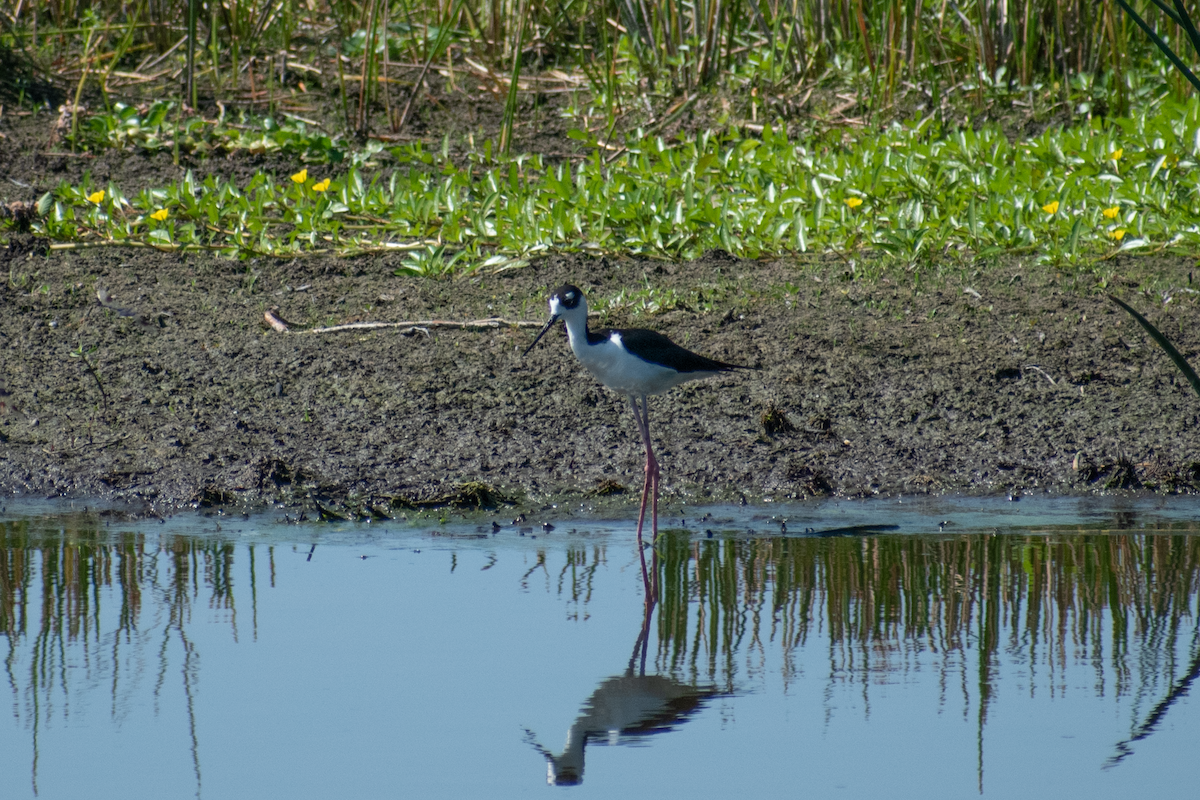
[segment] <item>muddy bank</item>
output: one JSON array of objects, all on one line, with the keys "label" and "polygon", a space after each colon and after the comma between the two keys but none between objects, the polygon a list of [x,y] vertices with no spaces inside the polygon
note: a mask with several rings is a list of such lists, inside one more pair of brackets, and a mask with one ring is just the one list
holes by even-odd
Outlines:
[{"label": "muddy bank", "polygon": [[[604,324],[650,326],[711,357],[762,366],[762,371],[689,384],[651,402],[652,424],[664,468],[663,491],[693,500],[834,495],[864,496],[938,492],[1093,492],[1120,489],[1191,492],[1200,484],[1200,401],[1166,358],[1123,313],[1098,295],[1063,289],[1054,278],[1038,279],[1015,262],[914,291],[890,281],[843,281],[844,265],[742,262],[720,253],[686,264],[572,256],[550,257],[525,269],[447,282],[396,277],[388,258],[239,262],[203,256],[99,248],[39,255],[15,246],[4,252],[6,278],[0,291],[5,413],[0,414],[0,487],[6,494],[67,495],[123,499],[161,511],[197,502],[221,505],[317,501],[330,508],[395,508],[414,501],[453,499],[461,484],[478,482],[523,502],[536,503],[627,487],[636,503],[643,454],[625,401],[597,385],[571,357],[561,330],[522,360],[534,329],[302,332],[302,326],[355,322],[494,317],[543,322],[548,287],[575,281],[595,302],[651,288],[677,305],[662,313],[613,312]],[[1190,358],[1200,347],[1200,313],[1191,301],[1145,310]],[[294,325],[288,334],[266,328],[262,314],[271,308]],[[111,295],[107,308],[97,302],[97,283]]]}]

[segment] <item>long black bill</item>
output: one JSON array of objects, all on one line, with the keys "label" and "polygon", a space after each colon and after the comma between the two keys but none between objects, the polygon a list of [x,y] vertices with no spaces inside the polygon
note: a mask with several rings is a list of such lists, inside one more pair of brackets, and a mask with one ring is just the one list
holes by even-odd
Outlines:
[{"label": "long black bill", "polygon": [[537,344],[541,339],[551,328],[558,321],[558,316],[556,315],[551,317],[528,348],[522,353],[522,357],[528,354]]}]

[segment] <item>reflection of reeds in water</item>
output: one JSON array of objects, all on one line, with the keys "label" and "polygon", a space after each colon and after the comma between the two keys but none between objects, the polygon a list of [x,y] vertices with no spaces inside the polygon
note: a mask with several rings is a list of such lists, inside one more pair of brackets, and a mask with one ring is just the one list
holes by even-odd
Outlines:
[{"label": "reflection of reeds in water", "polygon": [[[567,548],[564,561],[555,578],[557,594],[568,599],[571,609],[568,614],[569,618],[577,620],[587,620],[589,616],[587,609],[593,595],[595,574],[599,567],[607,563],[606,547],[600,543],[592,546],[574,545]],[[530,578],[539,572],[543,573],[547,591],[551,588],[551,575],[548,569],[547,550],[538,549],[534,563],[521,578],[521,588],[528,590]],[[494,554],[492,560],[484,569],[490,569],[495,562]]]},{"label": "reflection of reeds in water", "polygon": [[[198,785],[199,757],[191,713],[196,651],[185,630],[195,601],[205,592],[209,608],[228,612],[234,637],[237,633],[232,579],[233,547],[232,543],[186,536],[159,536],[150,546],[144,533],[110,533],[93,515],[63,517],[56,529],[44,530],[27,521],[0,524],[0,631],[9,639],[5,666],[18,717],[25,717],[33,735],[33,784],[36,792],[39,725],[57,708],[69,711],[68,675],[81,667],[89,680],[106,679],[111,685],[113,718],[124,715],[143,670],[141,646],[152,633],[161,637],[154,695],[159,696],[170,668],[171,643],[177,643],[183,654],[181,670]],[[144,592],[155,592],[151,621],[142,620]],[[102,594],[119,597],[118,611],[101,608]],[[19,641],[32,636],[32,645],[18,653]],[[253,583],[253,550],[251,546],[251,577]]]},{"label": "reflection of reeds in water", "polygon": [[[1093,669],[1098,695],[1132,697],[1136,720],[1128,741],[1119,745],[1115,761],[1149,733],[1200,675],[1200,645],[1195,623],[1200,616],[1200,537],[1182,531],[1057,531],[1047,535],[884,535],[823,538],[695,539],[683,532],[665,531],[660,538],[657,651],[647,672],[734,694],[745,675],[761,674],[769,663],[781,663],[785,682],[817,663],[831,682],[870,684],[922,668],[930,661],[974,693],[981,731],[1002,661],[1022,665],[1031,690],[1057,692],[1067,687],[1067,667]],[[38,726],[53,713],[68,713],[68,679],[111,687],[113,718],[125,714],[147,672],[153,673],[155,703],[177,669],[188,710],[197,783],[200,760],[191,711],[197,652],[187,632],[194,608],[205,605],[228,620],[232,636],[237,637],[233,543],[210,538],[109,532],[93,515],[62,519],[49,531],[24,522],[0,524],[0,633],[9,638],[5,666],[16,718],[31,727],[35,786]],[[585,620],[608,555],[606,541],[578,540],[569,547],[535,551],[518,585],[540,584],[566,601],[568,618]],[[255,604],[255,545],[246,544],[247,559],[251,612]],[[818,643],[829,652],[805,653],[804,645]],[[145,653],[158,651],[148,670]],[[497,563],[493,552],[484,570]]]},{"label": "reflection of reeds in water", "polygon": [[[190,617],[193,601],[206,591],[210,608],[229,611],[236,635],[236,619],[231,576],[234,549],[231,543],[183,536],[165,536],[148,549],[145,534],[112,534],[95,524],[95,518],[86,518],[76,527],[70,522],[50,532],[33,530],[27,520],[0,525],[0,629],[12,639],[29,635],[32,617],[39,612],[36,636],[55,641],[93,640],[100,635],[100,591],[117,587],[121,605],[115,630],[130,635],[137,629],[145,590],[159,591],[166,602],[168,625],[183,625]],[[36,584],[41,597],[31,596]]]},{"label": "reflection of reeds in water", "polygon": [[[660,538],[662,596],[659,621],[659,667],[690,670],[695,677],[732,683],[739,668],[752,672],[769,645],[782,651],[786,680],[796,651],[816,631],[830,640],[831,678],[870,682],[872,674],[902,672],[917,653],[938,653],[951,668],[963,669],[969,652],[979,664],[980,701],[987,701],[991,673],[1001,652],[1045,671],[1052,691],[1067,663],[1093,664],[1101,687],[1115,680],[1116,693],[1144,692],[1148,703],[1162,694],[1198,654],[1176,652],[1182,625],[1195,625],[1193,610],[1200,578],[1200,537],[1168,533],[1063,533],[1052,535],[883,536],[859,538],[791,538],[695,540],[671,531]],[[1137,646],[1136,678],[1129,658],[1131,646]]]}]

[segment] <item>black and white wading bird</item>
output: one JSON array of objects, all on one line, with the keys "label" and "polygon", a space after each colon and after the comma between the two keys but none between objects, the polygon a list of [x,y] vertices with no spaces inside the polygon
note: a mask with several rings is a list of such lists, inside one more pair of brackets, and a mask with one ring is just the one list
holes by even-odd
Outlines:
[{"label": "black and white wading bird", "polygon": [[[550,319],[522,355],[527,355],[560,318],[565,322],[571,349],[579,361],[602,383],[610,389],[628,396],[646,452],[645,479],[638,522],[637,534],[640,554],[643,547],[643,529],[647,500],[651,497],[652,541],[658,539],[657,510],[660,469],[652,448],[648,419],[648,396],[662,393],[685,382],[709,377],[734,370],[760,368],[724,363],[696,354],[676,344],[662,334],[644,329],[589,330],[587,320],[587,303],[582,291],[574,285],[565,285],[554,290],[549,299]],[[650,585],[643,556],[642,563],[643,577],[648,589]]]}]

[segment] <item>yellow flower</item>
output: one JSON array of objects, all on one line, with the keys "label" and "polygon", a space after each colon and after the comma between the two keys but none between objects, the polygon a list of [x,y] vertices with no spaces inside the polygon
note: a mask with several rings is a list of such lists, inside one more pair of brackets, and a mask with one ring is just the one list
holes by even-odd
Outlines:
[{"label": "yellow flower", "polygon": [[1126,231],[1125,229],[1115,229],[1117,230],[1110,231],[1108,236],[1118,242],[1122,240],[1125,235]]},{"label": "yellow flower", "polygon": [[1123,155],[1123,148],[1116,148],[1110,155],[1110,159],[1115,162],[1120,160]]},{"label": "yellow flower", "polygon": [[312,187],[314,191],[318,192],[322,192],[326,191],[329,187],[331,182],[329,178],[327,178],[317,183]]},{"label": "yellow flower", "polygon": [[844,202],[849,208],[854,209],[862,205],[863,201],[860,197],[852,197],[847,198]]},{"label": "yellow flower", "polygon": [[1112,206],[1114,207],[1105,208],[1102,213],[1105,218],[1111,220],[1116,219],[1119,214],[1119,206]]},{"label": "yellow flower", "polygon": [[104,200],[105,194],[104,190],[99,190],[87,196],[88,201],[97,204],[101,203]]},{"label": "yellow flower", "polygon": [[291,178],[292,181],[298,184],[304,184],[307,180],[307,169],[305,168],[299,172],[292,175]]},{"label": "yellow flower", "polygon": [[1042,210],[1049,215],[1055,215],[1059,209],[1060,203],[1056,199],[1047,204],[1042,206]]},{"label": "yellow flower", "polygon": [[166,220],[170,214],[166,208],[163,208],[151,214],[150,217],[153,219],[161,222]]}]

